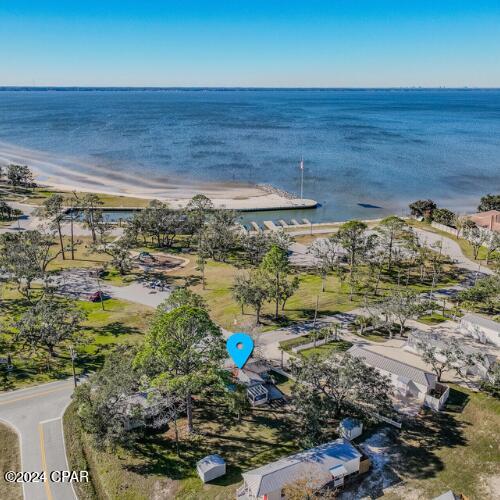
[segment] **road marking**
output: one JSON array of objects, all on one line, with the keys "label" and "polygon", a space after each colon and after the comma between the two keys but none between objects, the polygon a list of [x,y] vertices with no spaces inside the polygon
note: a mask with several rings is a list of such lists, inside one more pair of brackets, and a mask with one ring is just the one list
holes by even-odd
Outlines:
[{"label": "road marking", "polygon": [[68,386],[65,386],[60,388],[36,393],[34,394],[13,399],[9,399],[6,401],[0,401],[0,406],[12,403],[23,400],[30,399],[56,392],[62,391],[63,390],[67,390]]},{"label": "road marking", "polygon": [[43,424],[41,425],[48,423],[56,421],[61,420],[61,417],[54,417],[56,418],[47,419],[39,422],[39,424]]},{"label": "road marking", "polygon": [[40,445],[41,451],[42,467],[45,474],[45,480],[44,484],[48,500],[53,500],[52,492],[51,491],[49,482],[50,478],[47,466],[46,457],[44,438],[43,424],[39,423]]}]

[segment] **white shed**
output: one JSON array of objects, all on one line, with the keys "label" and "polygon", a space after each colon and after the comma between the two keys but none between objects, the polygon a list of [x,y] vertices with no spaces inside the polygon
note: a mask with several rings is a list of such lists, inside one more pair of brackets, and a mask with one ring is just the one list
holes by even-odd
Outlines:
[{"label": "white shed", "polygon": [[356,419],[352,418],[344,418],[339,425],[339,430],[340,436],[350,440],[354,439],[362,434],[363,426],[362,422]]},{"label": "white shed", "polygon": [[202,459],[197,462],[197,470],[198,474],[203,482],[205,483],[214,479],[218,478],[226,473],[226,464],[224,460],[218,454],[214,454],[206,457]]}]

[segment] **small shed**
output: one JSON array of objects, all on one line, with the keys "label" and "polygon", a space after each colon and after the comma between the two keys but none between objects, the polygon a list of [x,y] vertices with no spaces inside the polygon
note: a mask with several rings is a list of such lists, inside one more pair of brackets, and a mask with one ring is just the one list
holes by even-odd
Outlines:
[{"label": "small shed", "polygon": [[226,472],[226,464],[223,458],[216,454],[212,454],[202,459],[197,462],[197,471],[199,476],[204,483],[211,481],[219,477],[224,475]]},{"label": "small shed", "polygon": [[362,422],[356,419],[352,418],[345,418],[340,422],[339,426],[339,430],[340,436],[346,439],[350,440],[354,439],[362,434],[363,426]]}]

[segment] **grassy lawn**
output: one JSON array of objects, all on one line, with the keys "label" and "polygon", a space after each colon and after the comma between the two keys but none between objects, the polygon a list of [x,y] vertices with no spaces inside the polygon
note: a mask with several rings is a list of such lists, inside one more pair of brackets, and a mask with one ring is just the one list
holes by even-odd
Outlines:
[{"label": "grassy lawn", "polygon": [[[178,254],[191,260],[186,267],[169,273],[168,278],[171,284],[182,286],[188,285],[197,293],[203,296],[209,306],[212,318],[223,327],[229,329],[237,328],[255,330],[255,315],[252,309],[246,308],[242,315],[240,306],[232,298],[232,288],[235,276],[245,269],[239,269],[235,264],[216,262],[211,260],[207,262],[205,269],[206,289],[202,288],[200,272],[196,270],[196,258],[192,255]],[[314,318],[316,303],[316,298],[319,294],[318,315],[330,315],[351,310],[364,303],[364,292],[355,292],[353,300],[349,301],[349,285],[345,281],[341,283],[338,277],[330,275],[326,281],[326,291],[321,293],[321,278],[317,275],[302,271],[299,275],[300,283],[298,291],[287,301],[285,309],[277,321],[273,317],[274,308],[272,303],[265,304],[262,310],[262,324],[259,328],[260,331],[266,331],[287,325],[295,321],[310,320]],[[396,287],[397,276],[385,274],[382,279],[379,291],[380,295],[386,294]],[[438,286],[456,284],[458,279],[452,275],[452,269],[448,268],[448,274],[444,275]],[[419,284],[412,276],[409,287],[418,292],[430,291],[430,284]]]},{"label": "grassy lawn", "polygon": [[[65,269],[78,268],[103,268],[111,259],[111,257],[105,254],[96,252],[92,250],[91,245],[92,241],[90,236],[79,236],[75,238],[75,259],[71,260],[71,252],[67,251],[65,253],[66,259],[63,259],[61,254],[49,264],[47,271],[60,271]],[[58,240],[51,249],[53,255],[60,249]],[[64,237],[64,242],[65,246],[70,246],[70,237]]]},{"label": "grassy lawn", "polygon": [[349,349],[352,345],[352,343],[347,341],[338,341],[336,342],[331,342],[326,344],[301,351],[297,354],[306,358],[317,355],[322,358],[326,358],[333,352],[344,352]]},{"label": "grassy lawn", "polygon": [[[79,373],[96,368],[102,364],[105,354],[114,344],[139,341],[147,328],[148,322],[153,310],[145,306],[125,301],[115,299],[111,299],[104,302],[105,310],[101,310],[101,304],[81,301],[77,304],[87,313],[87,317],[76,345],[78,356],[76,362],[76,371]],[[17,353],[13,355],[14,370],[7,376],[0,377],[0,390],[14,389],[24,386],[38,384],[68,377],[72,374],[70,357],[66,347],[56,348],[56,356],[50,360],[50,370],[48,370],[45,356],[30,356],[26,353]],[[27,309],[27,305],[13,289],[7,287],[3,291],[2,312],[0,319],[10,323]],[[1,339],[11,341],[11,335],[4,333]],[[15,352],[16,347],[15,343],[12,347]],[[0,351],[0,356],[7,354]]]},{"label": "grassy lawn", "polygon": [[15,431],[9,426],[0,423],[0,498],[3,500],[22,500],[23,496],[21,483],[7,483],[4,478],[4,473],[8,471],[21,471],[20,458],[20,453],[18,437]]},{"label": "grassy lawn", "polygon": [[390,459],[395,461],[394,470],[405,481],[403,493],[396,488],[397,494],[391,493],[386,494],[389,500],[400,498],[417,498],[431,498],[450,489],[471,499],[478,500],[493,498],[498,494],[498,478],[500,458],[500,401],[481,393],[474,393],[461,387],[453,387],[445,412],[435,413],[430,411],[416,421],[415,425],[403,429],[399,436],[394,456]]},{"label": "grassy lawn", "polygon": [[[67,442],[72,442],[70,457],[70,468],[82,463],[88,466],[97,491],[106,493],[101,496],[114,500],[138,500],[156,498],[174,498],[180,500],[224,500],[232,498],[242,479],[241,472],[260,466],[296,451],[297,447],[289,435],[289,425],[282,410],[255,409],[249,414],[243,416],[240,422],[210,407],[198,408],[195,413],[195,423],[198,433],[191,437],[183,436],[181,442],[181,458],[176,455],[172,431],[149,436],[131,449],[118,448],[113,452],[96,450],[87,435],[78,432],[78,423],[74,423],[74,408],[70,407],[65,416],[65,423]],[[218,453],[227,461],[227,475],[203,485],[196,472],[196,461],[210,453]],[[94,498],[90,495],[81,496],[82,500]],[[179,422],[180,429],[184,429],[184,422]],[[79,454],[78,449],[83,449],[85,454]]]},{"label": "grassy lawn", "polygon": [[442,323],[448,320],[448,318],[439,313],[435,312],[433,313],[424,315],[418,318],[418,321],[425,324],[430,325],[434,325]]},{"label": "grassy lawn", "polygon": [[[32,189],[21,189],[13,190],[12,186],[4,183],[0,183],[1,187],[8,192],[7,198],[12,201],[19,201],[22,199],[24,203],[35,205],[40,205],[46,199],[53,194],[61,194],[68,204],[75,200],[73,192],[57,190],[51,190],[45,187],[39,187]],[[147,199],[101,193],[93,193],[98,196],[104,207],[115,208],[141,208],[147,206],[151,200]],[[80,198],[88,194],[83,192],[76,192],[77,196]]]}]

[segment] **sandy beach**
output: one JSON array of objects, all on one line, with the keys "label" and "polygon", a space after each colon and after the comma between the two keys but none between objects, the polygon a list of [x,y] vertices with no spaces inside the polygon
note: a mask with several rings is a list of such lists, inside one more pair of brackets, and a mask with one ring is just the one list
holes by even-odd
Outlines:
[{"label": "sandy beach", "polygon": [[194,195],[202,193],[211,199],[215,206],[238,210],[251,210],[301,208],[312,206],[317,203],[313,200],[288,198],[277,192],[271,192],[255,185],[231,183],[194,182],[188,179],[169,178],[149,178],[118,171],[105,167],[85,162],[77,158],[59,157],[40,151],[20,147],[0,141],[0,164],[5,165],[12,163],[28,165],[34,173],[38,184],[57,190],[101,193],[147,199],[157,199],[168,202],[171,206],[180,208],[186,205]]}]

